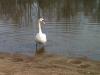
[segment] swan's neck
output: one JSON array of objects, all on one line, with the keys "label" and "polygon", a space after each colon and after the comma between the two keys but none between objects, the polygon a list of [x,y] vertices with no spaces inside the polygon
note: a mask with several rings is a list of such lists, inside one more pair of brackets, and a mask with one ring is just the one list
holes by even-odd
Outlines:
[{"label": "swan's neck", "polygon": [[42,33],[41,24],[39,20],[39,33]]}]

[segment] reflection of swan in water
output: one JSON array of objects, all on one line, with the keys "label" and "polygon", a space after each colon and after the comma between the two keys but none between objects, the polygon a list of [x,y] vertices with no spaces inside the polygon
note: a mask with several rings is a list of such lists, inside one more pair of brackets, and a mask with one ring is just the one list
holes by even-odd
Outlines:
[{"label": "reflection of swan in water", "polygon": [[39,29],[39,33],[37,33],[35,37],[36,45],[36,51],[37,49],[37,44],[43,44],[44,45],[47,41],[46,34],[42,32],[41,26],[41,22],[43,22],[45,25],[44,19],[42,18],[40,18],[38,22]]},{"label": "reflection of swan in water", "polygon": [[45,49],[46,48],[42,47],[38,49],[37,49],[35,53],[35,55],[43,55],[45,53]]}]

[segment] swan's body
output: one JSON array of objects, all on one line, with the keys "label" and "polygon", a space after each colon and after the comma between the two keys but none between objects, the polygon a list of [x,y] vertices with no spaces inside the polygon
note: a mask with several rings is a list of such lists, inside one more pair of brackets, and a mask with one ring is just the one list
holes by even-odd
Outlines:
[{"label": "swan's body", "polygon": [[35,39],[36,42],[41,44],[45,44],[47,40],[46,38],[46,34],[42,33],[37,33]]},{"label": "swan's body", "polygon": [[36,43],[45,44],[47,41],[46,34],[42,32],[41,25],[41,21],[42,23],[44,19],[42,18],[40,18],[38,22],[39,30],[40,31],[36,34],[35,39]]}]

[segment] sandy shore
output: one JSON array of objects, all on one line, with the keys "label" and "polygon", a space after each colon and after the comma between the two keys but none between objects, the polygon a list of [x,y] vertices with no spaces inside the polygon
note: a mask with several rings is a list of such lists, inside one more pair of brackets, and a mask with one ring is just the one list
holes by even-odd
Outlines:
[{"label": "sandy shore", "polygon": [[66,58],[61,56],[47,55],[37,55],[33,57],[25,56],[26,55],[14,54],[4,53],[0,53],[0,75],[100,75],[100,62],[98,61],[94,61],[83,58]]}]

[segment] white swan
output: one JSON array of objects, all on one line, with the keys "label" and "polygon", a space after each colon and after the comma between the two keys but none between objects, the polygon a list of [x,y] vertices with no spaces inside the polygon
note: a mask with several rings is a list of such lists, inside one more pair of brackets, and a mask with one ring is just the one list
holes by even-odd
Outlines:
[{"label": "white swan", "polygon": [[42,18],[41,17],[38,21],[39,31],[36,35],[35,38],[36,43],[36,47],[37,47],[37,43],[42,44],[44,45],[47,41],[46,34],[42,32],[41,25],[42,21],[45,25],[44,19]]}]

